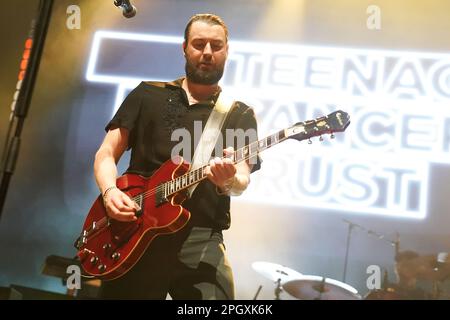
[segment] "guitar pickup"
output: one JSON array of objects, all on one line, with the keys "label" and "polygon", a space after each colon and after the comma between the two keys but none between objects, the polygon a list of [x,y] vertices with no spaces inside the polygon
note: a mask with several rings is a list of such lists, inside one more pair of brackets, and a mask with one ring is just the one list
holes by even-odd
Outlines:
[{"label": "guitar pickup", "polygon": [[155,206],[158,207],[163,204],[167,202],[168,202],[166,195],[165,197],[165,192],[163,187],[161,186],[163,185],[159,185],[156,189],[157,190],[155,196]]}]

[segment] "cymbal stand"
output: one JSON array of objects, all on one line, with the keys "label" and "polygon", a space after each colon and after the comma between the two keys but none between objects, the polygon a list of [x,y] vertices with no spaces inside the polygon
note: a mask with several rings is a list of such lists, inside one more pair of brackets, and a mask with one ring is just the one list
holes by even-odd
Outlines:
[{"label": "cymbal stand", "polygon": [[324,291],[325,293],[325,283],[326,279],[327,278],[323,277],[321,283],[316,287],[315,285],[314,288],[318,293],[319,291],[319,293],[318,297],[313,300],[320,300],[322,299],[322,295]]},{"label": "cymbal stand", "polygon": [[435,300],[439,300],[442,291],[440,286],[440,282],[438,281],[433,281],[432,295],[432,299]]},{"label": "cymbal stand", "polygon": [[275,295],[275,300],[280,300],[280,294],[282,291],[283,290],[281,286],[281,279],[279,278],[276,282],[276,287],[274,291]]},{"label": "cymbal stand", "polygon": [[262,286],[261,284],[258,288],[256,293],[253,299],[254,300],[256,300],[262,288]]}]

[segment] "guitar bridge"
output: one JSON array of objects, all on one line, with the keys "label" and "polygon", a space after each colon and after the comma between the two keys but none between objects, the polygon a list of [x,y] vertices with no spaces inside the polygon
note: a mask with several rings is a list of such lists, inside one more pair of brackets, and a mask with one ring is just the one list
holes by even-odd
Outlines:
[{"label": "guitar bridge", "polygon": [[74,247],[79,250],[82,249],[80,248],[86,244],[87,244],[87,240],[88,232],[85,230],[83,230],[82,234],[75,240]]}]

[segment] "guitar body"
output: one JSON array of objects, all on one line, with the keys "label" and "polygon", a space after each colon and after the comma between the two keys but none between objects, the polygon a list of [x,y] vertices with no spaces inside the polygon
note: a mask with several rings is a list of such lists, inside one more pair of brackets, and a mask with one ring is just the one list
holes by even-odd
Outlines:
[{"label": "guitar body", "polygon": [[120,277],[136,264],[151,242],[159,235],[173,233],[184,227],[190,219],[190,213],[180,205],[186,198],[183,193],[177,193],[165,202],[158,205],[156,195],[150,192],[163,182],[171,180],[185,173],[189,170],[190,165],[180,157],[166,162],[149,178],[134,174],[125,174],[117,179],[117,187],[132,198],[144,194],[145,196],[140,198],[141,211],[137,212],[138,220],[130,222],[121,222],[108,217],[101,196],[97,198],[90,210],[83,226],[83,231],[75,246],[79,249],[77,254],[83,269],[88,275],[95,276],[103,280],[110,280]]}]

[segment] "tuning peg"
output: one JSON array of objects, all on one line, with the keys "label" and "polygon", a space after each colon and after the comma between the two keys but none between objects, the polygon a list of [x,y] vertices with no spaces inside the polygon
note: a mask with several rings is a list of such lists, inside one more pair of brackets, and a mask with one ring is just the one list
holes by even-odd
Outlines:
[{"label": "tuning peg", "polygon": [[334,133],[331,133],[330,138],[332,139],[336,138],[335,137]]},{"label": "tuning peg", "polygon": [[312,140],[310,139],[308,139],[308,144],[312,144]]},{"label": "tuning peg", "polygon": [[319,141],[323,141],[324,140],[322,136],[320,136],[319,139]]}]

